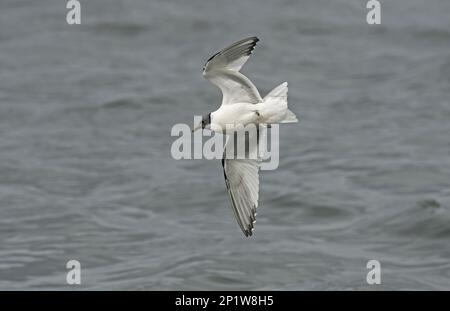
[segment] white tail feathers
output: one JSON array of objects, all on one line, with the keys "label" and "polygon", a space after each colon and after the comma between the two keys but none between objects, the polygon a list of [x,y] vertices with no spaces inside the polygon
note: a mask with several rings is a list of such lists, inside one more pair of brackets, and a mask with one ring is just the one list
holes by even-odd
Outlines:
[{"label": "white tail feathers", "polygon": [[298,122],[298,119],[292,111],[288,109],[287,97],[288,93],[288,84],[289,83],[285,82],[276,87],[265,96],[263,104],[264,108],[262,112],[263,116],[265,116],[267,123],[289,123]]},{"label": "white tail feathers", "polygon": [[287,109],[286,108],[286,113],[285,118],[280,122],[283,123],[294,123],[298,122],[298,120],[296,116],[291,110]]},{"label": "white tail feathers", "polygon": [[264,100],[268,100],[278,98],[284,99],[286,102],[286,106],[287,104],[288,84],[289,83],[285,82],[276,87],[272,90],[265,96]]}]

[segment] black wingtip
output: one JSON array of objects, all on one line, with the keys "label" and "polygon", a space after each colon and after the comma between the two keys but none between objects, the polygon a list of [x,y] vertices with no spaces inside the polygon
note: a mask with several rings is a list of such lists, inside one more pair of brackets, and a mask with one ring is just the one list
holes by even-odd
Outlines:
[{"label": "black wingtip", "polygon": [[254,46],[257,45],[255,44],[261,40],[256,36],[252,36],[250,37],[246,38],[248,39],[241,40],[245,42],[246,41],[252,41]]},{"label": "black wingtip", "polygon": [[226,50],[244,43],[251,41],[251,44],[248,51],[247,55],[250,55],[251,53],[254,49],[256,45],[256,43],[260,41],[260,39],[256,36],[251,36],[236,42],[231,45],[212,55],[205,63],[202,69],[203,74],[204,73],[207,65],[211,61],[218,55],[222,53]]},{"label": "black wingtip", "polygon": [[246,39],[247,40],[252,40],[256,42],[260,41],[260,39],[256,36],[251,36]]},{"label": "black wingtip", "polygon": [[247,237],[251,237],[253,234],[253,228],[251,228],[248,230],[248,234]]}]

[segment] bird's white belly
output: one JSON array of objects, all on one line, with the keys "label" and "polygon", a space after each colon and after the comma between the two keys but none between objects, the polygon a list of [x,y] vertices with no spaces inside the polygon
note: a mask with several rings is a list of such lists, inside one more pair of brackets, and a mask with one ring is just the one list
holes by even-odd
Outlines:
[{"label": "bird's white belly", "polygon": [[222,105],[219,109],[212,113],[211,130],[218,132],[223,132],[224,129],[233,131],[237,129],[252,123],[258,123],[259,115],[254,104],[246,103],[236,103],[238,104],[226,105]]}]

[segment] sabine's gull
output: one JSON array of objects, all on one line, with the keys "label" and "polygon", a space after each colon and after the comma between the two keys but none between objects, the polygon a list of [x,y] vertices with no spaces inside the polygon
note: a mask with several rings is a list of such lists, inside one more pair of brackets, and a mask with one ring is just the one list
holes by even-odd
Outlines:
[{"label": "sabine's gull", "polygon": [[[265,141],[266,129],[270,124],[298,122],[295,114],[288,109],[287,100],[288,86],[287,82],[280,84],[262,98],[258,90],[250,80],[239,71],[248,59],[259,40],[257,37],[250,37],[234,43],[226,48],[215,54],[207,61],[203,69],[203,76],[221,90],[223,96],[221,106],[215,111],[204,115],[201,122],[192,131],[199,129],[209,129],[215,132],[222,133],[229,135],[229,124],[242,125],[255,124],[257,129],[257,139],[259,145]],[[227,158],[224,151],[222,163],[226,186],[233,211],[237,221],[245,236],[252,236],[258,204],[259,192],[259,172],[261,157],[254,159]],[[224,150],[231,147],[228,138]]]}]

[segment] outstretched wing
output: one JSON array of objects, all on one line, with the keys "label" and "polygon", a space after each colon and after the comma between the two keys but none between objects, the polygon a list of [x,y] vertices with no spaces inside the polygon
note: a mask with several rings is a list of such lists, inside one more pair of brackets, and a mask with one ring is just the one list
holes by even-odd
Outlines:
[{"label": "outstretched wing", "polygon": [[250,56],[259,39],[256,37],[251,37],[239,41],[233,44],[212,56],[206,63],[203,69],[203,76],[212,83],[221,89],[223,95],[222,104],[231,104],[240,102],[251,103],[258,103],[263,101],[257,89],[251,81],[239,71]]},{"label": "outstretched wing", "polygon": [[[232,209],[236,219],[245,236],[251,236],[253,232],[254,224],[256,220],[256,210],[258,206],[259,190],[259,171],[261,160],[258,154],[258,150],[265,150],[264,144],[266,135],[266,131],[265,127],[260,127],[256,132],[256,144],[249,143],[246,139],[246,145],[249,145],[247,157],[243,159],[226,157],[227,152],[227,148],[232,148],[236,151],[236,140],[228,139],[225,149],[224,156],[222,160],[225,181]],[[231,142],[235,142],[234,146],[230,146]]]}]

